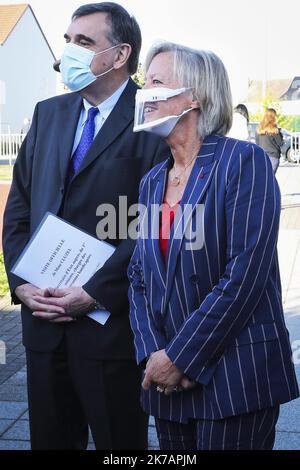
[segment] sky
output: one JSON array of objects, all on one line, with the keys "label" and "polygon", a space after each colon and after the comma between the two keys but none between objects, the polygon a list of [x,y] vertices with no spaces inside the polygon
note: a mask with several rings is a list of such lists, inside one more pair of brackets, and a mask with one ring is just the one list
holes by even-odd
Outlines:
[{"label": "sky", "polygon": [[[141,58],[143,62],[147,51],[153,42],[164,39],[200,49],[209,49],[219,55],[227,68],[231,82],[235,104],[246,96],[248,80],[258,79],[291,78],[300,74],[300,56],[299,51],[300,37],[300,0],[292,0],[208,0],[118,0],[139,22],[143,37],[143,45]],[[63,36],[70,22],[71,15],[77,7],[90,1],[76,0],[31,0],[30,4],[56,56],[60,56],[64,46]],[[17,3],[24,3],[24,1],[0,0],[0,4]]]}]

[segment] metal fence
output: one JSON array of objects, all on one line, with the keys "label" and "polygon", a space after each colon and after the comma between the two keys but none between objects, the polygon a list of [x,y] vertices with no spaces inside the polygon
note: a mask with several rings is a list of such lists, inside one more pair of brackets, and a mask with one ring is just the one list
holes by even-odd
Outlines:
[{"label": "metal fence", "polygon": [[22,143],[25,137],[25,134],[14,134],[8,133],[10,134],[0,134],[0,161],[4,162],[12,166],[15,161],[19,151]]},{"label": "metal fence", "polygon": [[300,163],[300,132],[296,132],[292,134],[291,139],[291,140],[290,161],[294,163]]}]

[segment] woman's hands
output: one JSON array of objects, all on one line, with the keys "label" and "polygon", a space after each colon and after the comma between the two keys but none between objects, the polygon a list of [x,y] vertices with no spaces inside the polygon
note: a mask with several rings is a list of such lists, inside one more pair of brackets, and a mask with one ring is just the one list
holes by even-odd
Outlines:
[{"label": "woman's hands", "polygon": [[181,372],[171,361],[164,350],[162,350],[152,353],[147,363],[145,375],[142,386],[147,391],[153,383],[158,385],[158,391],[164,392],[166,395],[170,395],[172,392],[177,391],[190,390],[196,386],[196,382],[192,381]]}]

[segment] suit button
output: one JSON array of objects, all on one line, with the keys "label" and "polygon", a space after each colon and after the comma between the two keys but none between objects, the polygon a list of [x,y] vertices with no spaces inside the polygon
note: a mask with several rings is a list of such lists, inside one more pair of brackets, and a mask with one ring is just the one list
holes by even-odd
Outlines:
[{"label": "suit button", "polygon": [[194,284],[198,284],[200,280],[200,279],[199,275],[195,274],[190,276],[190,281]]}]

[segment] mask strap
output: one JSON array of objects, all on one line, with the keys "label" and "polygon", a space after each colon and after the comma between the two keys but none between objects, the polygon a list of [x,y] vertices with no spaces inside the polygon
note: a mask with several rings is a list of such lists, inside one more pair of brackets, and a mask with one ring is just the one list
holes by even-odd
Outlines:
[{"label": "mask strap", "polygon": [[114,67],[111,67],[110,69],[105,72],[104,72],[99,75],[95,75],[96,78],[99,78],[107,74],[113,70],[114,70]]},{"label": "mask strap", "polygon": [[106,49],[102,51],[95,53],[95,56],[99,55],[106,52],[116,48],[117,47],[121,46],[121,44],[120,44],[113,46]]},{"label": "mask strap", "polygon": [[[104,50],[105,51],[101,51],[97,53],[94,54],[96,55],[94,56],[99,55],[120,46],[122,44],[117,44],[119,45],[116,45]],[[94,75],[97,77],[95,78],[99,78],[105,75],[115,69],[112,66],[110,69],[105,72],[102,73],[98,75]]]}]

